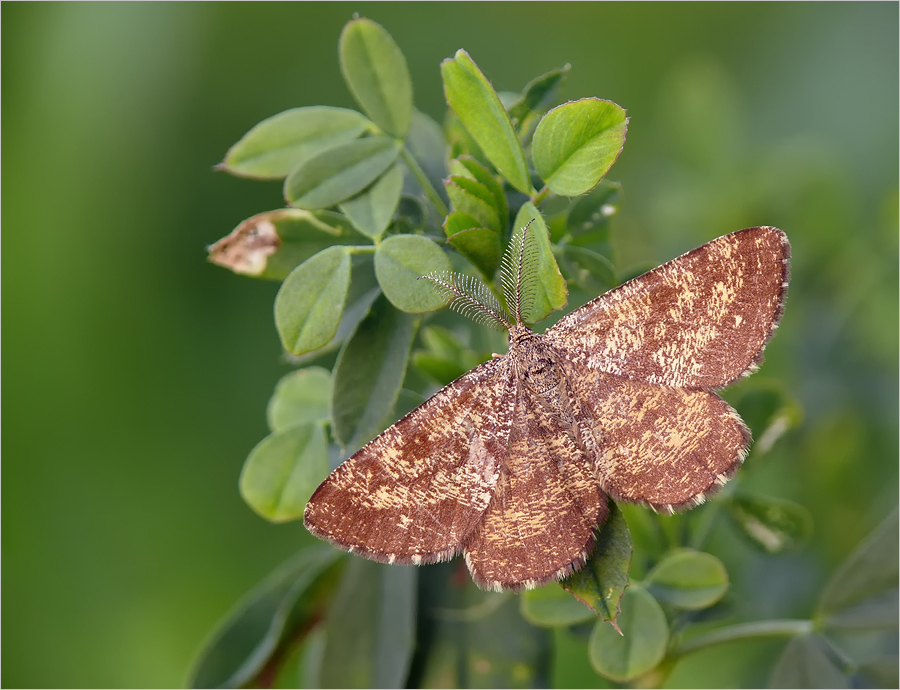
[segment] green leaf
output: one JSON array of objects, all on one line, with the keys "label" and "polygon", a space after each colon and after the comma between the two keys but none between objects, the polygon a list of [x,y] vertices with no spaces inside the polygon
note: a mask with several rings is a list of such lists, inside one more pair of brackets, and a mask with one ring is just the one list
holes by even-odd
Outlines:
[{"label": "green leaf", "polygon": [[520,130],[528,117],[536,111],[544,111],[552,102],[558,89],[571,69],[568,64],[561,68],[555,69],[532,80],[526,85],[521,94],[509,107],[509,114],[512,119],[517,122]]},{"label": "green leaf", "polygon": [[446,59],[441,66],[446,101],[496,169],[509,181],[512,186],[528,196],[534,193],[523,150],[508,115],[494,89],[465,51],[459,49],[453,59]]},{"label": "green leaf", "polygon": [[799,403],[786,391],[780,382],[763,378],[742,382],[740,388],[731,395],[739,396],[734,404],[738,412],[750,428],[754,439],[753,451],[758,454],[767,452],[782,435],[789,430],[797,427],[802,419],[802,410]]},{"label": "green leaf", "polygon": [[328,420],[330,413],[330,405],[332,393],[332,381],[331,372],[320,367],[296,370],[284,376],[278,383],[268,405],[267,416],[269,426],[272,432],[281,432],[296,424]]},{"label": "green leaf", "polygon": [[429,282],[418,280],[422,276],[434,272],[451,271],[452,267],[448,258],[441,248],[431,240],[425,237],[412,235],[396,235],[388,238],[378,245],[375,257],[375,269],[377,278],[385,295],[396,308],[409,313],[419,313],[431,311],[441,308],[446,304],[445,298],[435,290]]},{"label": "green leaf", "polygon": [[435,355],[422,351],[415,351],[412,356],[412,361],[413,365],[429,378],[436,382],[441,386],[445,386],[466,373],[469,369],[460,365],[456,360]]},{"label": "green leaf", "polygon": [[233,174],[264,179],[283,179],[303,161],[337,145],[352,141],[361,135],[371,124],[366,117],[354,110],[323,106],[312,106],[288,110],[264,120],[255,126],[229,150],[221,167]]},{"label": "green leaf", "polygon": [[337,359],[334,370],[334,389],[332,401],[333,436],[343,448],[358,448],[380,430],[391,415],[405,375],[410,349],[421,319],[394,309],[385,297],[381,296],[373,304],[366,318],[361,321],[353,334],[345,343]]},{"label": "green leaf", "polygon": [[668,625],[662,609],[653,597],[640,585],[632,584],[622,598],[621,613],[617,620],[622,633],[602,620],[595,624],[590,638],[588,651],[591,664],[598,673],[617,682],[627,682],[655,668],[664,657],[668,641]]},{"label": "green leaf", "polygon": [[728,575],[724,565],[714,556],[708,553],[686,549],[681,549],[669,555],[656,565],[645,578],[644,583],[651,594],[658,600],[681,609],[698,610],[710,607],[724,596],[729,586]]},{"label": "green leaf", "polygon": [[[883,597],[886,592],[896,590],[898,586],[898,570],[900,531],[898,527],[898,512],[896,508],[885,519],[841,565],[826,586],[819,602],[817,617],[825,621],[827,625],[839,627],[849,619],[854,627],[864,627],[866,619],[864,612],[870,613],[872,627],[881,627],[883,619],[867,601],[875,597]],[[896,616],[896,606],[892,612]]]},{"label": "green leaf", "polygon": [[[447,143],[441,126],[431,118],[417,110],[414,110],[409,134],[406,140],[407,149],[423,170],[431,185],[438,194],[443,194],[443,181],[447,175],[446,157],[447,153]],[[419,187],[421,186],[412,175],[407,177]]]},{"label": "green leaf", "polygon": [[324,353],[333,351],[342,345],[354,331],[361,320],[365,317],[374,301],[381,293],[375,276],[373,254],[352,254],[350,286],[348,290],[344,308],[336,332],[326,345],[303,355],[291,357],[291,362],[298,366],[308,361],[316,359]]},{"label": "green leaf", "polygon": [[587,247],[602,254],[612,261],[613,257],[610,235],[610,219],[618,212],[621,193],[621,184],[602,180],[594,189],[577,199],[569,211],[565,227],[571,237],[571,243]]},{"label": "green leaf", "polygon": [[596,614],[583,603],[577,600],[557,583],[552,583],[540,588],[526,591],[520,596],[520,610],[524,618],[533,624],[545,627],[557,627],[574,625],[596,619]]},{"label": "green leaf", "polygon": [[333,246],[320,252],[296,268],[283,283],[276,297],[275,306],[276,325],[283,345],[288,352],[297,355],[314,350],[327,344],[337,330],[346,299],[350,278],[351,259],[347,247]]},{"label": "green leaf", "polygon": [[463,213],[475,219],[478,227],[488,228],[499,234],[501,228],[498,209],[494,205],[493,195],[488,188],[475,180],[460,176],[452,176],[445,183],[446,190],[455,212]]},{"label": "green leaf", "polygon": [[495,232],[486,228],[471,228],[455,233],[449,240],[454,247],[478,268],[488,281],[492,279],[498,268],[501,256],[500,236]]},{"label": "green leaf", "polygon": [[287,208],[258,214],[244,221],[228,235],[209,247],[209,261],[239,274],[268,279],[284,280],[294,268],[324,249],[336,244],[356,244],[362,239],[345,217],[329,211],[309,211]]},{"label": "green leaf", "polygon": [[448,109],[445,118],[444,128],[449,148],[448,158],[452,160],[467,155],[473,157],[483,164],[489,164],[488,159],[476,141],[466,129],[462,122],[452,109]]},{"label": "green leaf", "polygon": [[269,435],[252,450],[245,463],[240,478],[240,489],[242,497],[258,514],[273,522],[282,522],[301,518],[307,502],[314,491],[329,473],[327,441],[322,423],[306,422]]},{"label": "green leaf", "polygon": [[445,219],[443,226],[448,239],[458,233],[468,229],[480,227],[478,221],[470,215],[458,211],[450,213]]},{"label": "green leaf", "polygon": [[745,494],[739,494],[727,499],[726,506],[729,516],[740,531],[754,546],[768,553],[780,553],[797,548],[805,543],[812,533],[812,518],[808,510],[793,502],[770,497]]},{"label": "green leaf", "polygon": [[315,687],[348,688],[404,688],[415,643],[417,568],[382,564],[354,557],[348,564],[325,623],[325,646]]},{"label": "green leaf", "polygon": [[353,197],[374,182],[397,160],[401,147],[397,142],[385,136],[371,136],[338,145],[302,162],[286,179],[284,190],[285,197],[292,206],[312,210],[329,207]]},{"label": "green leaf", "polygon": [[775,667],[769,681],[769,688],[850,688],[849,680],[825,651],[826,643],[816,634],[798,635],[791,638]]},{"label": "green leaf", "polygon": [[509,208],[503,186],[496,176],[491,173],[489,169],[472,156],[461,156],[450,164],[453,166],[453,174],[465,175],[480,183],[490,191],[493,199],[492,205],[497,212],[499,219],[499,227],[501,234],[507,232],[509,221]]},{"label": "green leaf", "polygon": [[550,245],[546,226],[540,213],[531,202],[526,202],[520,209],[513,226],[519,229],[534,218],[529,232],[537,243],[538,251],[538,260],[537,265],[538,279],[535,299],[527,318],[530,323],[537,323],[556,309],[562,309],[566,304],[568,295],[565,280],[559,270]]},{"label": "green leaf", "polygon": [[340,204],[340,209],[361,233],[373,239],[377,239],[381,237],[390,223],[399,201],[403,185],[403,172],[399,165],[394,165],[392,168],[361,194]]},{"label": "green leaf", "polygon": [[486,688],[549,688],[549,674],[552,652],[550,631],[529,624],[520,613],[516,596],[511,593],[486,592],[477,589],[464,572],[459,570],[460,561],[419,567],[420,588],[419,621],[417,628],[419,662],[414,665],[406,686],[414,688],[455,687]]},{"label": "green leaf", "polygon": [[615,270],[611,262],[605,256],[586,248],[567,244],[562,247],[560,266],[567,280],[571,280],[586,290],[599,294],[616,286]]},{"label": "green leaf", "polygon": [[406,60],[401,51],[388,32],[380,25],[368,19],[362,18],[350,21],[345,27],[341,35],[339,45],[340,63],[343,76],[352,94],[361,107],[378,126],[388,134],[397,138],[405,137],[410,127],[413,101],[411,81]]},{"label": "green leaf", "polygon": [[598,613],[606,621],[615,621],[619,612],[620,601],[625,590],[629,583],[629,572],[632,553],[632,545],[628,527],[620,510],[614,502],[609,502],[610,513],[598,536],[590,557],[583,567],[560,582],[561,586]]},{"label": "green leaf", "polygon": [[426,349],[413,352],[413,364],[427,375],[443,386],[454,380],[479,364],[481,360],[471,349],[462,345],[452,332],[444,328],[432,325],[421,329],[420,338]]},{"label": "green leaf", "polygon": [[532,151],[535,167],[552,192],[565,196],[575,196],[585,193],[594,187],[612,166],[623,147],[627,123],[624,110],[614,103],[594,98],[587,98],[561,105],[547,113],[538,125],[533,138]]},{"label": "green leaf", "polygon": [[304,549],[251,590],[224,619],[202,649],[189,675],[188,688],[235,688],[249,685],[274,655],[280,646],[306,628],[321,612],[330,592],[329,582],[342,556],[340,552],[324,544]]}]

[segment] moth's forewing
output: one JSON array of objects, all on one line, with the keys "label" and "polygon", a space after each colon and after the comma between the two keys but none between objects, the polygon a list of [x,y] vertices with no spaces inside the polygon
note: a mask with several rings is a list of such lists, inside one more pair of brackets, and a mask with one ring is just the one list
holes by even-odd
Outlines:
[{"label": "moth's forewing", "polygon": [[605,520],[608,511],[606,495],[601,491],[585,456],[572,443],[565,428],[545,410],[544,406],[527,387],[521,387],[511,437],[511,444],[507,464],[495,488],[495,496],[473,536],[465,545],[465,556],[474,580],[482,587],[495,590],[530,588],[568,575],[583,564],[593,545],[595,528]]},{"label": "moth's forewing", "polygon": [[484,363],[443,389],[342,463],[315,492],[307,505],[304,521],[310,532],[340,547],[383,562],[428,563],[450,558],[461,550],[462,542],[474,531],[492,497],[501,465],[505,463],[515,400],[508,364],[503,358]]},{"label": "moth's forewing", "polygon": [[653,383],[690,388],[719,388],[733,382],[759,362],[763,349],[782,314],[789,273],[790,248],[785,234],[776,228],[758,226],[718,238],[659,267],[595,299],[561,320],[544,335],[567,358],[593,369]]}]

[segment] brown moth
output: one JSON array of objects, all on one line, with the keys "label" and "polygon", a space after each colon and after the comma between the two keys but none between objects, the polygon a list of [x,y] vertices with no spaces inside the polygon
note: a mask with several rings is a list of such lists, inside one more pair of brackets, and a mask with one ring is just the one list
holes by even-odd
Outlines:
[{"label": "brown moth", "polygon": [[502,277],[507,310],[481,283],[460,275],[427,276],[464,312],[509,329],[509,350],[458,378],[346,460],[316,489],[305,510],[305,525],[315,535],[349,551],[377,561],[405,564],[434,563],[463,553],[474,581],[481,587],[495,590],[530,588],[567,576],[583,565],[608,514],[608,496],[668,513],[697,506],[733,476],[747,454],[751,434],[735,411],[714,392],[754,370],[782,314],[789,274],[789,242],[782,230],[758,226],[723,236],[609,291],[566,316],[542,335],[523,324],[523,309],[535,287],[528,267],[534,260],[523,230],[515,235],[503,262]]}]

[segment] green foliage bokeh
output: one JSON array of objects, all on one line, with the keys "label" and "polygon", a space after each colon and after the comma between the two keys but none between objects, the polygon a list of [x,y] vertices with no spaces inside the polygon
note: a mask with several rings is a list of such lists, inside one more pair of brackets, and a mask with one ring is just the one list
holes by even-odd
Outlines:
[{"label": "green foliage bokeh", "polygon": [[[285,367],[270,311],[278,284],[241,280],[205,262],[202,248],[257,211],[281,205],[281,184],[252,184],[209,172],[227,146],[263,117],[300,105],[354,106],[340,76],[336,39],[354,9],[387,26],[407,57],[418,107],[438,119],[445,112],[438,65],[463,46],[500,90],[519,90],[530,77],[571,62],[564,98],[600,95],[626,107],[632,124],[614,175],[628,195],[616,220],[615,240],[623,266],[659,263],[725,232],[763,223],[786,229],[794,246],[793,279],[784,322],[768,351],[764,373],[784,382],[803,404],[804,424],[759,461],[750,487],[800,503],[812,511],[815,528],[808,547],[785,558],[749,557],[747,547],[712,538],[741,598],[770,607],[757,615],[804,616],[828,575],[897,502],[897,5],[889,4],[719,5],[520,4],[347,6],[307,5],[54,4],[4,6],[2,47],[6,126],[3,285],[6,408],[3,510],[5,660],[2,682],[11,686],[179,686],[201,640],[241,594],[311,538],[298,523],[275,528],[256,517],[240,500],[235,485],[243,459],[266,431],[265,404]],[[754,667],[779,650],[763,642],[757,649],[696,654],[668,680],[671,685],[765,683]],[[596,682],[581,650],[556,684]]]}]

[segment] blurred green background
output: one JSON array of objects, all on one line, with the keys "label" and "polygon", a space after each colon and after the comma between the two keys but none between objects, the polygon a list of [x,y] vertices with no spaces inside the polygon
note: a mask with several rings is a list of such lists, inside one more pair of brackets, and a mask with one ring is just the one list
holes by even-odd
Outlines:
[{"label": "blurred green background", "polygon": [[[770,610],[752,610],[749,617],[809,615],[809,603],[831,570],[897,502],[898,340],[898,7],[897,3],[635,4],[599,3],[228,3],[5,3],[2,10],[3,185],[3,375],[3,686],[179,686],[203,637],[248,588],[310,538],[299,524],[270,526],[243,504],[236,490],[241,463],[266,430],[265,405],[278,378],[286,372],[271,314],[277,285],[241,278],[206,263],[204,247],[256,212],[282,206],[279,184],[240,180],[211,170],[232,143],[261,118],[301,104],[355,107],[339,73],[336,45],[342,25],[357,11],[390,30],[410,62],[417,107],[439,120],[445,114],[438,63],[463,46],[500,90],[519,90],[531,77],[569,62],[573,66],[563,97],[606,97],[625,107],[631,120],[624,152],[608,177],[624,184],[625,198],[614,229],[623,264],[658,263],[722,234],[755,224],[778,225],[793,243],[793,279],[785,318],[759,376],[780,378],[804,406],[804,423],[747,473],[746,485],[805,504],[816,520],[814,540],[798,554],[773,558],[723,555],[738,592],[764,586]],[[727,654],[715,653],[722,671],[703,682],[732,683]],[[700,682],[685,670],[670,683]]]}]

